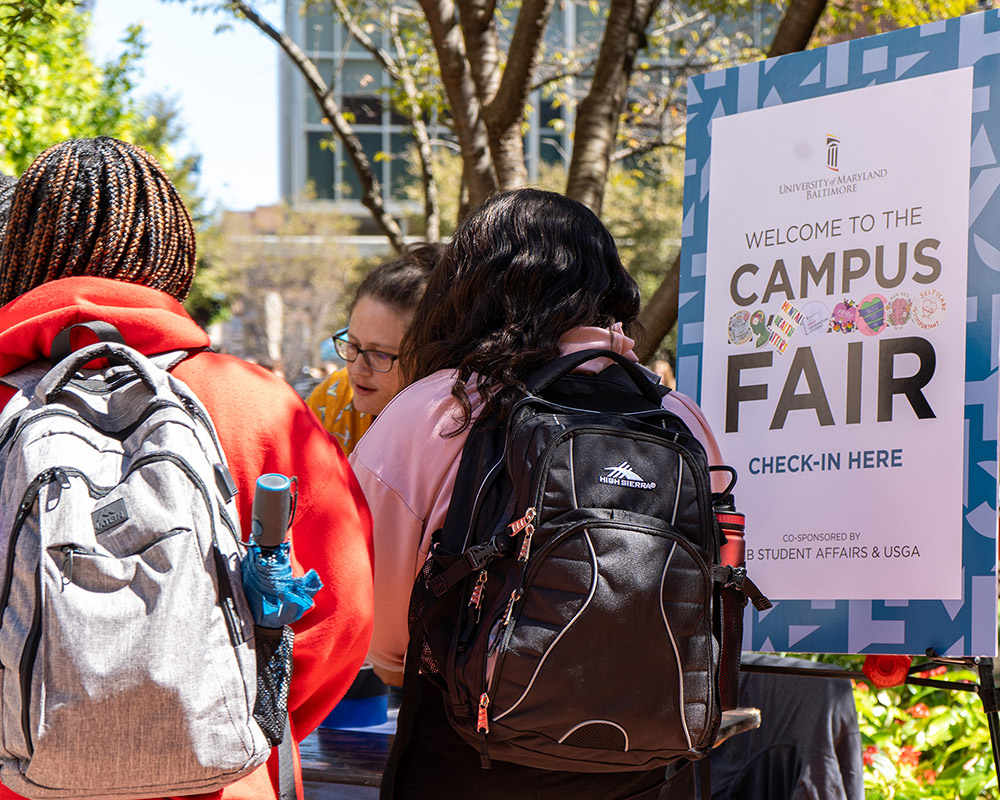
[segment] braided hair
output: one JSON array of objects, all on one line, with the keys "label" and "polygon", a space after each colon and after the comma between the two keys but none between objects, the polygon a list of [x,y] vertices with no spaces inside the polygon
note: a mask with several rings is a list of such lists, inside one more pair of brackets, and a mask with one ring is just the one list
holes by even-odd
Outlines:
[{"label": "braided hair", "polygon": [[0,255],[0,306],[42,284],[58,278],[83,275],[115,279],[161,289],[181,301],[188,295],[195,268],[195,236],[191,219],[177,191],[155,159],[141,148],[109,137],[70,140],[53,146],[41,153],[18,180]]}]

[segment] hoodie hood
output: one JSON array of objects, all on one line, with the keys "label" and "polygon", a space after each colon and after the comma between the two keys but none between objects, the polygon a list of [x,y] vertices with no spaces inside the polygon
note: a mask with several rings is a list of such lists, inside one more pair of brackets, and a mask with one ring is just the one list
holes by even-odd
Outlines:
[{"label": "hoodie hood", "polygon": [[[195,323],[176,299],[160,290],[111,279],[82,276],[59,279],[39,286],[0,308],[0,376],[5,375],[33,361],[49,357],[52,340],[63,329],[77,323],[101,320],[116,326],[129,345],[145,355],[179,349],[206,348],[210,343],[207,333]],[[80,344],[87,344],[89,332],[82,332]]]}]

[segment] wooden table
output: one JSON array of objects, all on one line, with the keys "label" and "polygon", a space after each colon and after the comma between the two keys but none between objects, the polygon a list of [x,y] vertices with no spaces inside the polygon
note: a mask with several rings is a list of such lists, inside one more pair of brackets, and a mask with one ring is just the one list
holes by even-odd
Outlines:
[{"label": "wooden table", "polygon": [[[393,738],[391,734],[319,728],[300,744],[303,780],[315,782],[377,787],[380,782],[383,767],[386,761]],[[720,732],[716,746],[732,736],[759,727],[761,721],[760,710],[755,708],[739,708],[734,710],[723,712]]]}]

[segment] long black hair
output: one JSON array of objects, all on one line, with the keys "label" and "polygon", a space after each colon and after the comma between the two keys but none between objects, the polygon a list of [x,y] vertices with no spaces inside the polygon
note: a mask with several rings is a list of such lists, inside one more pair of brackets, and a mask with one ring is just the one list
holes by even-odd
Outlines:
[{"label": "long black hair", "polygon": [[435,268],[401,347],[401,362],[406,380],[411,383],[445,367],[458,370],[453,392],[463,410],[457,434],[471,423],[471,405],[465,384],[474,373],[478,375],[476,387],[485,400],[481,416],[498,421],[507,415],[527,375],[560,354],[559,338],[575,326],[608,326],[618,321],[627,326],[635,321],[640,303],[637,284],[624,268],[611,234],[589,208],[560,194],[533,189],[519,189],[492,196],[460,225]]}]

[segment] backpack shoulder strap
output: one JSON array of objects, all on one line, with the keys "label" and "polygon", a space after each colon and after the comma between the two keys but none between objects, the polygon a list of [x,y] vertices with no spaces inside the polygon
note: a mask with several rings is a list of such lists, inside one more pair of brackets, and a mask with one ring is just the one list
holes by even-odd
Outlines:
[{"label": "backpack shoulder strap", "polygon": [[657,405],[661,402],[663,396],[657,384],[652,380],[649,371],[622,355],[611,350],[595,349],[588,349],[560,357],[542,366],[526,379],[525,384],[530,393],[539,394],[561,377],[569,374],[576,368],[590,360],[601,357],[607,358],[616,362],[628,376],[646,399]]},{"label": "backpack shoulder strap", "polygon": [[[485,542],[472,541],[470,537],[474,522],[479,515],[484,514],[502,519],[509,517],[509,510],[505,515],[503,506],[511,506],[513,501],[511,486],[503,485],[499,494],[488,491],[496,483],[509,484],[505,467],[506,425],[476,421],[470,430],[464,444],[455,483],[444,522],[434,536],[435,543],[430,554],[446,568],[432,583],[433,592],[440,597],[443,593],[502,552],[494,534]],[[489,508],[483,508],[484,501],[493,505]]]}]

